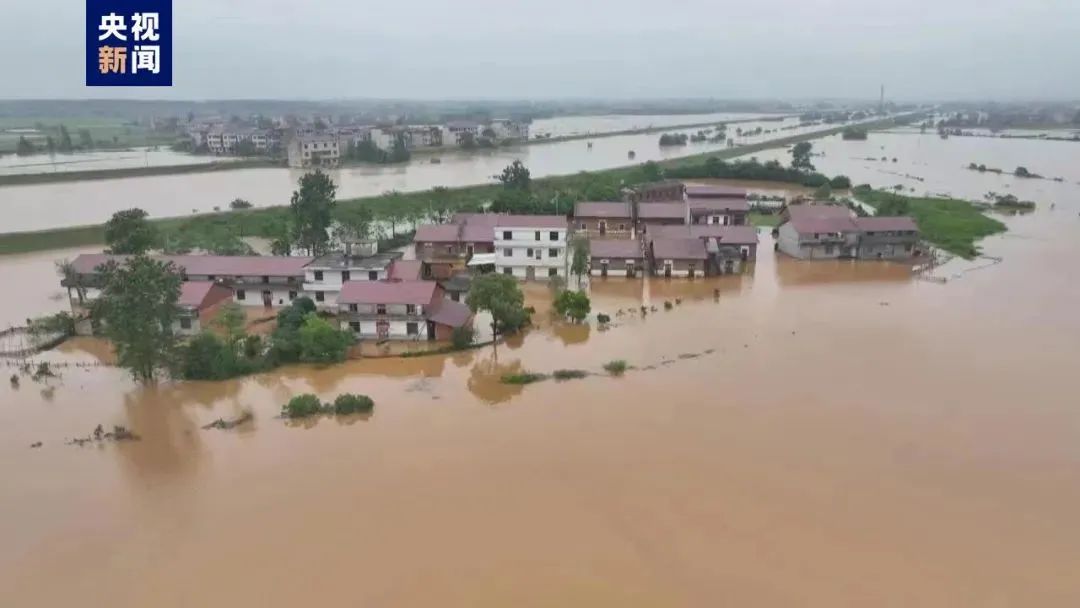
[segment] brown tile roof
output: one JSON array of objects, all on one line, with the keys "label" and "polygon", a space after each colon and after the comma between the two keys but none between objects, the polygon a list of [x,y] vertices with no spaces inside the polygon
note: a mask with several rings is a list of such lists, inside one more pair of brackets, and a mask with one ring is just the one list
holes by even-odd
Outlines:
[{"label": "brown tile roof", "polygon": [[749,203],[745,198],[741,199],[735,198],[700,198],[688,197],[687,202],[692,216],[715,211],[749,211]]},{"label": "brown tile roof", "polygon": [[660,238],[652,240],[653,257],[659,260],[676,260],[685,259],[702,260],[707,258],[706,248],[702,239],[690,237],[684,238]]},{"label": "brown tile roof", "polygon": [[[305,267],[313,261],[313,257],[271,256],[235,256],[189,255],[165,256],[152,256],[156,260],[171,261],[189,275],[244,276],[303,276]],[[98,266],[112,259],[122,263],[130,256],[116,256],[105,254],[81,254],[72,263],[78,273],[92,274]]]},{"label": "brown tile roof", "polygon": [[432,304],[427,314],[427,318],[435,323],[455,328],[467,325],[473,315],[471,309],[463,303],[441,298]]},{"label": "brown tile roof", "polygon": [[748,192],[742,188],[719,185],[691,185],[687,184],[685,188],[685,194],[689,197],[714,198],[745,198]]},{"label": "brown tile roof", "polygon": [[494,226],[483,223],[476,223],[470,222],[464,225],[461,235],[461,241],[468,243],[494,243]]},{"label": "brown tile roof", "polygon": [[638,203],[638,215],[639,219],[676,219],[685,218],[686,214],[686,209],[684,201],[674,201],[670,202],[646,202]]},{"label": "brown tile roof", "polygon": [[802,234],[852,232],[859,231],[851,212],[847,207],[836,205],[810,204],[790,205],[787,210],[789,221],[795,230]]},{"label": "brown tile roof", "polygon": [[419,280],[422,267],[422,262],[419,260],[405,260],[399,259],[394,261],[390,267],[388,275],[390,279],[403,280]]},{"label": "brown tile roof", "polygon": [[565,216],[557,215],[508,215],[497,215],[497,226],[509,228],[541,228],[564,229],[568,228],[568,221]]},{"label": "brown tile roof", "polygon": [[657,226],[650,229],[648,236],[652,239],[690,238],[711,239],[718,239],[721,244],[758,244],[758,231],[754,226],[708,225],[694,224],[696,225],[679,225]]},{"label": "brown tile roof", "polygon": [[854,221],[856,225],[860,230],[869,232],[888,231],[918,231],[918,226],[913,218],[905,216],[897,216],[895,217],[857,217]]},{"label": "brown tile roof", "polygon": [[430,225],[417,226],[414,237],[414,242],[451,243],[455,243],[459,241],[460,227],[455,224],[444,224]]},{"label": "brown tile roof", "polygon": [[410,280],[392,281],[349,281],[343,284],[338,300],[342,304],[404,304],[425,305],[431,303],[437,284],[432,281],[414,281]]},{"label": "brown tile roof", "polygon": [[630,239],[599,239],[590,241],[590,254],[592,258],[642,259],[643,255],[640,243],[636,240]]},{"label": "brown tile roof", "polygon": [[215,287],[223,291],[227,294],[229,290],[218,286],[214,282],[208,281],[189,281],[181,284],[181,290],[177,303],[179,306],[199,309],[204,306]]},{"label": "brown tile roof", "polygon": [[575,204],[574,213],[575,218],[631,218],[631,204],[624,202],[608,202],[582,201]]}]

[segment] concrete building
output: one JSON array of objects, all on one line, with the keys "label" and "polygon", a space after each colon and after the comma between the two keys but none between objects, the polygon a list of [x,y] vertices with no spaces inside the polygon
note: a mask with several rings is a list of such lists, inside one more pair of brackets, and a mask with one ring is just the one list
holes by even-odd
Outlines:
[{"label": "concrete building", "polygon": [[677,201],[655,202],[641,202],[636,204],[636,218],[637,234],[646,235],[655,227],[673,225],[679,226],[687,223],[687,211],[685,202],[678,200]]},{"label": "concrete building", "polygon": [[545,280],[550,277],[566,277],[568,221],[564,216],[499,215],[495,229],[495,271],[526,280]]},{"label": "concrete building", "polygon": [[742,225],[747,224],[747,216],[749,212],[749,204],[747,200],[747,193],[745,189],[722,186],[711,186],[687,185],[685,189],[689,223],[701,224]]},{"label": "concrete building", "polygon": [[195,335],[202,331],[216,315],[222,305],[232,300],[233,292],[229,289],[216,283],[208,281],[189,281],[182,284],[179,298],[177,302],[179,310],[176,319],[173,323],[173,332],[178,335],[185,336]]},{"label": "concrete building", "polygon": [[439,225],[424,225],[417,227],[414,239],[416,255],[423,262],[422,277],[439,280],[446,279],[464,270],[475,254],[494,255],[495,228],[501,216],[493,214],[468,214],[462,213],[454,215],[450,223]]},{"label": "concrete building", "polygon": [[702,239],[690,237],[680,238],[655,238],[650,240],[649,245],[653,274],[657,276],[669,277],[681,277],[692,278],[705,276],[708,257],[705,245]]},{"label": "concrete building", "polygon": [[911,217],[859,217],[854,220],[860,232],[857,256],[861,259],[908,259],[919,254],[918,247],[919,233],[917,224]]},{"label": "concrete building", "polygon": [[589,267],[591,276],[604,278],[609,277],[625,277],[632,278],[642,275],[645,269],[645,257],[641,242],[635,239],[596,239],[590,241],[590,258]]},{"label": "concrete building", "polygon": [[342,138],[335,134],[318,134],[316,135],[298,135],[291,139],[287,147],[288,162],[290,167],[335,167],[340,164],[342,156],[347,150],[348,140]]},{"label": "concrete building", "polygon": [[801,259],[832,259],[844,257],[850,258],[856,257],[860,231],[851,211],[845,207],[837,205],[813,204],[790,205],[784,212],[786,220],[777,228],[777,248],[786,254]]},{"label": "concrete building", "polygon": [[494,135],[493,139],[497,142],[516,142],[527,141],[529,137],[529,125],[527,122],[508,119],[493,119],[483,128],[481,133],[488,131],[492,132]]},{"label": "concrete building", "polygon": [[361,340],[449,340],[453,329],[471,324],[472,314],[468,307],[463,304],[445,298],[440,287],[432,281],[352,281],[345,284],[338,300],[338,310],[340,326],[344,330],[350,331]]},{"label": "concrete building", "polygon": [[623,202],[601,202],[583,201],[575,204],[573,224],[576,231],[584,234],[591,238],[595,237],[606,238],[630,238],[634,237],[633,222],[633,209],[631,203]]},{"label": "concrete building", "polygon": [[728,226],[713,225],[664,226],[655,228],[649,237],[660,239],[676,239],[693,238],[701,240],[705,246],[707,259],[704,271],[708,276],[742,272],[746,264],[753,263],[756,259],[758,236],[756,228],[749,226]]},{"label": "concrete building", "polygon": [[682,181],[666,180],[664,181],[647,183],[638,186],[632,191],[631,196],[632,200],[640,203],[676,201],[683,202],[685,186]]},{"label": "concrete building", "polygon": [[392,266],[403,255],[399,252],[377,253],[377,245],[371,243],[366,248],[355,250],[351,254],[337,253],[326,255],[315,259],[304,268],[304,277],[303,290],[315,303],[319,310],[336,310],[338,306],[338,297],[345,284],[350,282],[387,280],[391,278]]}]

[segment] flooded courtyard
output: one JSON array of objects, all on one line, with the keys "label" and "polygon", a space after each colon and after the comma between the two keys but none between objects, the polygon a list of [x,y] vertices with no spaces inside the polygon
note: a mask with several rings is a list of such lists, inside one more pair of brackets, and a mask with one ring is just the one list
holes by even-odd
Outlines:
[{"label": "flooded courtyard", "polygon": [[[950,264],[935,271],[946,283],[917,279],[905,266],[871,262],[801,262],[775,257],[765,232],[753,273],[702,280],[595,280],[590,287],[594,311],[613,315],[611,327],[565,325],[544,316],[545,287],[528,286],[529,300],[538,303],[538,328],[494,348],[416,358],[366,359],[326,368],[293,367],[234,381],[137,387],[115,367],[66,367],[55,381],[0,387],[0,496],[6,516],[0,524],[0,604],[11,605],[169,606],[327,603],[372,606],[621,606],[1065,606],[1080,602],[1080,531],[1073,522],[1080,507],[1080,414],[1070,379],[1080,358],[1080,278],[1067,261],[1080,258],[1080,206],[1074,198],[1008,221],[1010,232],[982,242],[985,253],[1003,261],[980,269]],[[51,261],[75,251],[1,259],[19,287],[0,307],[12,323],[42,307],[63,307]],[[343,392],[367,393],[377,404],[370,418],[327,418],[296,425],[275,417],[286,399],[312,391],[326,401]],[[101,341],[78,339],[45,356],[54,362],[97,364],[111,359]],[[503,372],[572,369],[592,372],[586,379],[511,387],[498,381]],[[81,447],[63,444],[99,425],[126,425],[141,441]],[[200,427],[246,411],[255,419],[229,432]],[[601,365],[622,358],[635,367],[622,378],[607,377]]]}]

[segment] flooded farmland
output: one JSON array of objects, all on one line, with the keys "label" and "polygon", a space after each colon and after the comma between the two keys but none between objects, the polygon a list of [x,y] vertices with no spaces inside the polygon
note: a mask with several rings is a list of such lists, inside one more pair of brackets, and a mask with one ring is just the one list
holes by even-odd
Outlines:
[{"label": "flooded farmland", "polygon": [[[235,381],[138,387],[111,367],[67,367],[57,381],[0,386],[0,497],[6,516],[0,523],[0,605],[168,606],[327,603],[372,606],[704,606],[722,603],[746,606],[1067,606],[1079,603],[1080,413],[1070,380],[1080,359],[1080,279],[1067,261],[1080,259],[1080,200],[1075,186],[1053,209],[1005,219],[1011,231],[981,243],[1001,263],[975,270],[951,263],[935,271],[946,283],[918,279],[904,266],[873,262],[800,262],[773,256],[771,237],[764,233],[753,273],[705,280],[597,280],[590,286],[594,311],[613,315],[611,328],[566,325],[543,318],[546,289],[528,287],[542,321],[537,329],[491,349],[409,359],[365,359],[327,368],[294,367]],[[50,253],[0,259],[19,287],[0,303],[3,318],[16,321],[40,306],[61,306]],[[308,390],[327,400],[342,392],[368,393],[377,403],[371,418],[328,418],[295,426],[274,417],[288,397]],[[580,380],[509,387],[497,380],[504,372],[579,368],[595,374]],[[74,339],[46,357],[57,362],[108,363],[109,351],[100,341]],[[126,425],[141,441],[82,448],[63,444],[98,425]],[[956,154],[952,178],[926,188],[980,193],[966,154]],[[832,173],[832,161],[859,182],[857,167],[830,140],[814,163]],[[249,410],[255,420],[230,431],[202,430],[203,424]],[[917,146],[912,135],[872,136],[869,144],[892,146]],[[623,358],[636,367],[621,378],[606,377],[602,364]],[[1053,175],[1054,167],[1024,159],[1034,170]]]},{"label": "flooded farmland", "polygon": [[[0,187],[0,207],[6,214],[0,232],[17,232],[92,224],[106,221],[115,211],[136,206],[147,210],[152,217],[179,216],[227,208],[229,202],[240,196],[258,206],[286,205],[303,169],[257,168],[204,173],[66,182]],[[590,148],[584,139],[477,151],[457,151],[438,155],[442,162],[432,165],[430,155],[418,155],[408,164],[390,166],[369,165],[344,168],[330,172],[338,187],[338,198],[376,195],[390,190],[405,191],[425,190],[436,186],[455,187],[487,183],[514,159],[526,163],[534,177],[607,169],[637,162],[673,158],[728,148],[726,143],[695,143],[685,146],[659,147],[659,133],[597,137]],[[820,125],[799,127],[796,119],[742,123],[734,127],[750,132],[762,127],[761,134],[740,136],[728,133],[739,144],[751,144],[826,128]],[[634,160],[627,159],[629,150],[637,153]],[[798,127],[779,132],[783,126]],[[693,132],[698,129],[684,129],[676,132]]]}]

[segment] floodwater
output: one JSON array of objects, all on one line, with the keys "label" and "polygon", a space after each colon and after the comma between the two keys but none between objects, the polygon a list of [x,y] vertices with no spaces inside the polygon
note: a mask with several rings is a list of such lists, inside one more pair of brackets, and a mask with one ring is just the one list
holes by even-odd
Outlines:
[{"label": "floodwater", "polygon": [[[155,176],[0,187],[0,207],[5,213],[0,232],[18,232],[92,224],[106,221],[114,212],[135,206],[143,208],[156,218],[210,212],[216,207],[224,209],[233,198],[242,197],[257,206],[285,206],[303,170],[280,168],[258,168],[180,175]],[[660,148],[658,133],[595,138],[591,149],[585,140],[506,147],[493,150],[459,151],[439,155],[441,163],[431,164],[431,156],[421,155],[408,164],[396,166],[358,166],[331,171],[340,198],[376,195],[390,190],[405,191],[427,190],[436,186],[455,187],[493,182],[494,176],[515,159],[526,163],[534,177],[607,169],[650,160],[661,160],[728,148],[726,143],[695,143],[684,146]],[[736,126],[750,132],[760,126],[763,133],[738,137],[729,129],[729,135],[739,144],[751,144],[807,132],[822,131],[823,126],[798,127],[796,118],[787,120],[744,123]],[[637,152],[634,161],[626,158],[630,150]],[[697,129],[673,130],[689,133]]]},{"label": "floodwater", "polygon": [[0,175],[98,170],[197,164],[208,164],[214,162],[228,162],[232,159],[226,157],[200,156],[176,152],[164,147],[159,148],[136,148],[129,150],[109,150],[48,155],[42,154],[28,156],[0,155]]},{"label": "floodwater", "polygon": [[[47,386],[24,377],[19,389],[0,384],[0,539],[0,605],[173,606],[243,605],[482,606],[1071,606],[1080,604],[1080,414],[1072,381],[1080,358],[1080,278],[1070,260],[1080,259],[1080,204],[1076,196],[1007,220],[1011,232],[983,241],[983,249],[1003,262],[975,270],[949,264],[937,270],[945,284],[915,278],[905,266],[876,262],[803,262],[775,258],[766,233],[752,274],[693,281],[594,280],[593,310],[614,316],[611,328],[566,325],[545,318],[546,288],[529,285],[528,298],[539,305],[540,328],[496,347],[443,356],[356,361],[328,368],[294,367],[236,381],[136,387],[117,369],[70,367]],[[290,424],[274,417],[287,398],[309,390],[328,400],[342,392],[368,393],[377,403],[373,416]],[[5,317],[18,318],[56,292],[51,253],[0,259],[5,269],[26,268],[0,306]],[[582,380],[510,386],[497,382],[502,373],[578,368],[599,374]],[[143,437],[139,442],[78,447],[63,444],[99,425],[125,425]],[[79,339],[46,356],[53,361],[108,362],[110,353],[99,341]],[[256,419],[232,431],[202,430],[201,425],[249,410]],[[618,379],[600,375],[603,362],[619,358],[637,367]]]},{"label": "floodwater", "polygon": [[606,133],[669,126],[738,120],[769,116],[768,114],[752,113],[711,113],[705,114],[655,115],[621,115],[559,116],[551,118],[534,120],[530,127],[530,135],[547,135],[558,137]]}]

